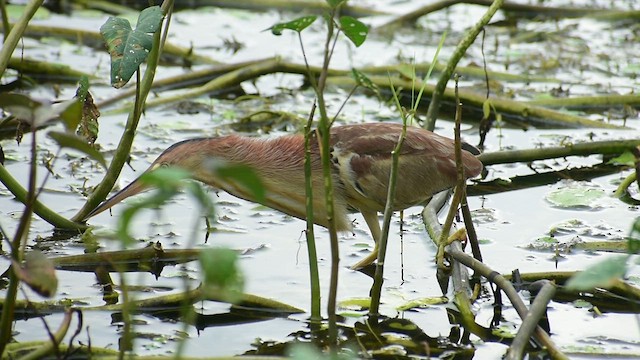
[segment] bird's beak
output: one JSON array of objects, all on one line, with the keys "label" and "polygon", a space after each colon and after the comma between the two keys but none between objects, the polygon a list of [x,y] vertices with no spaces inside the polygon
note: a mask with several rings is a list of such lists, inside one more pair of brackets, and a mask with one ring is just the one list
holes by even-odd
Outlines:
[{"label": "bird's beak", "polygon": [[112,207],[127,198],[142,192],[148,189],[150,186],[144,183],[138,178],[128,185],[123,189],[107,200],[102,203],[96,208],[87,215],[85,216],[85,220],[94,216]]}]

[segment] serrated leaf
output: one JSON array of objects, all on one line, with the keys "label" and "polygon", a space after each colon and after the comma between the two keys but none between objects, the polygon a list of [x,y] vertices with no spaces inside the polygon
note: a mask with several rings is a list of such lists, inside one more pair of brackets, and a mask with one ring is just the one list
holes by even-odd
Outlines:
[{"label": "serrated leaf", "polygon": [[627,262],[628,256],[617,256],[608,258],[593,265],[575,275],[568,280],[566,284],[567,289],[573,290],[584,291],[592,290],[597,287],[606,288],[613,284],[614,280],[621,278],[625,275],[627,268]]},{"label": "serrated leaf", "polygon": [[74,149],[83,153],[95,160],[106,169],[107,165],[105,160],[101,153],[89,145],[85,140],[74,134],[69,133],[57,132],[52,131],[48,133],[48,136],[58,143],[59,146]]},{"label": "serrated leaf", "polygon": [[364,43],[368,34],[368,28],[365,24],[354,18],[350,16],[341,16],[339,19],[341,29],[344,33],[352,42],[357,48]]},{"label": "serrated leaf", "polygon": [[278,36],[281,35],[283,30],[286,29],[294,31],[299,33],[305,29],[313,23],[317,18],[317,16],[307,16],[301,17],[296,19],[289,22],[275,24],[270,28],[273,34]]},{"label": "serrated leaf", "polygon": [[162,19],[162,14],[158,6],[144,9],[139,16],[137,28],[133,30],[128,20],[121,18],[111,17],[100,27],[100,32],[106,44],[111,57],[111,84],[116,88],[120,88],[126,84],[141,65],[146,59],[153,46],[153,37],[149,34],[157,31]]},{"label": "serrated leaf", "polygon": [[25,255],[24,266],[15,261],[12,261],[13,271],[20,280],[28,285],[33,290],[40,295],[46,297],[51,297],[56,294],[58,282],[55,271],[55,267],[52,261],[45,256],[42,252],[36,250],[30,252]]}]

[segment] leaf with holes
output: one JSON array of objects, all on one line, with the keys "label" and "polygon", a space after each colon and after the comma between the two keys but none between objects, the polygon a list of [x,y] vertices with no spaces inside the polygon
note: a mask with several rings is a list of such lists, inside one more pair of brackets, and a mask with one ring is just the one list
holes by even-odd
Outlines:
[{"label": "leaf with holes", "polygon": [[120,88],[126,84],[140,66],[146,59],[153,46],[153,37],[150,33],[155,33],[159,27],[163,16],[160,7],[154,6],[143,10],[139,16],[136,29],[132,29],[128,20],[122,18],[110,17],[100,29],[100,32],[107,45],[108,50],[111,56],[111,84],[116,88]]},{"label": "leaf with holes", "polygon": [[292,30],[299,33],[312,24],[317,18],[317,16],[304,16],[306,17],[301,17],[289,22],[283,23],[279,23],[274,25],[270,28],[273,34],[278,36],[281,35],[283,30],[286,29]]},{"label": "leaf with holes", "polygon": [[349,16],[342,16],[339,20],[341,29],[344,33],[352,42],[357,48],[364,43],[368,34],[368,28],[365,24],[354,18]]}]

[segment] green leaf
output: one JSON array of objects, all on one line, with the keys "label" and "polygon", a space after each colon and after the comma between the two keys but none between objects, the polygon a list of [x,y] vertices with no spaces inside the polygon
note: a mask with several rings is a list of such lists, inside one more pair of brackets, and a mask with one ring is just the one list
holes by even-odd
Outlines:
[{"label": "green leaf", "polygon": [[91,146],[83,139],[76,135],[71,133],[59,132],[52,131],[47,134],[61,147],[71,148],[81,152],[87,155],[96,161],[106,169],[107,165],[105,160],[101,153]]},{"label": "green leaf", "polygon": [[411,300],[407,302],[396,307],[396,310],[401,311],[405,311],[417,308],[426,308],[433,305],[439,305],[448,303],[448,298],[444,296],[439,297],[428,297],[416,299]]},{"label": "green leaf", "polygon": [[232,303],[240,300],[243,292],[244,284],[244,279],[240,270],[237,264],[238,256],[236,252],[230,249],[224,248],[212,248],[201,251],[199,259],[202,272],[204,276],[203,283],[203,290],[206,292],[214,292],[225,300]]},{"label": "green leaf", "polygon": [[0,97],[0,107],[6,110],[18,119],[27,123],[37,128],[45,124],[50,120],[57,118],[68,109],[74,105],[77,101],[73,99],[54,104],[47,102],[35,100],[25,95],[13,93],[3,93]]},{"label": "green leaf", "polygon": [[275,24],[270,28],[273,34],[278,36],[281,35],[284,29],[292,30],[299,33],[312,24],[317,18],[317,16],[304,16],[306,17],[301,17],[289,22]]},{"label": "green leaf", "polygon": [[352,42],[356,47],[358,47],[363,44],[366,39],[368,32],[368,28],[365,24],[354,18],[349,16],[341,16],[339,20],[341,29],[344,33]]},{"label": "green leaf", "polygon": [[334,9],[346,2],[348,0],[326,0],[329,6]]},{"label": "green leaf", "polygon": [[567,186],[553,191],[546,196],[546,200],[555,206],[562,208],[593,208],[597,207],[597,201],[605,196],[604,190],[579,184]]},{"label": "green leaf", "polygon": [[365,74],[354,68],[352,68],[351,73],[352,76],[356,82],[357,85],[368,89],[375,93],[380,98],[380,94],[378,86],[369,79]]},{"label": "green leaf", "polygon": [[367,297],[356,297],[352,298],[346,299],[339,301],[338,306],[340,309],[355,310],[360,311],[369,309],[371,302],[371,298]]},{"label": "green leaf", "polygon": [[153,36],[149,34],[156,32],[158,29],[162,19],[162,12],[158,6],[153,6],[142,11],[138,19],[137,28],[133,30],[128,20],[121,18],[110,17],[100,28],[100,32],[107,45],[108,50],[111,56],[111,84],[116,88],[120,88],[127,83],[140,66],[146,59],[153,46]]},{"label": "green leaf", "polygon": [[159,29],[163,16],[161,8],[158,6],[152,6],[141,11],[136,26],[136,30],[145,33],[155,33]]},{"label": "green leaf", "polygon": [[35,250],[25,254],[25,259],[24,266],[21,266],[17,261],[12,261],[14,272],[18,278],[29,286],[33,290],[40,295],[46,297],[53,297],[56,293],[58,283],[53,262],[40,251]]},{"label": "green leaf", "polygon": [[250,192],[253,196],[256,202],[263,203],[265,199],[265,189],[259,175],[249,166],[237,164],[233,164],[217,161],[213,161],[208,164],[212,172],[215,172],[218,177],[225,181],[237,184],[243,187]]},{"label": "green leaf", "polygon": [[490,115],[491,111],[491,100],[488,99],[484,101],[482,106],[483,114],[483,119],[488,119]]},{"label": "green leaf", "polygon": [[618,156],[611,159],[606,164],[619,165],[634,166],[635,164],[635,156],[629,151],[625,151],[625,152]]},{"label": "green leaf", "polygon": [[592,290],[597,287],[606,288],[613,285],[614,281],[623,277],[626,273],[628,256],[617,256],[608,258],[593,265],[575,275],[568,280],[566,284],[567,289],[581,291],[587,291]]},{"label": "green leaf", "polygon": [[67,108],[61,112],[59,116],[63,121],[63,123],[67,131],[71,131],[75,130],[79,123],[82,117],[82,103],[78,99],[74,99]]}]

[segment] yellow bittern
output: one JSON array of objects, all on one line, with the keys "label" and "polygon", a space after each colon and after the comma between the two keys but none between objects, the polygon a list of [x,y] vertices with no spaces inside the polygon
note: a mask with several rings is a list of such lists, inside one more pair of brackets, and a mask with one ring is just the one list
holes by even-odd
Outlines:
[{"label": "yellow bittern", "polygon": [[[299,134],[272,138],[256,138],[233,135],[209,138],[197,138],[176,143],[164,151],[152,164],[147,172],[162,166],[178,167],[189,171],[194,179],[243,199],[256,202],[251,192],[241,185],[216,176],[206,164],[213,160],[249,166],[261,178],[265,192],[264,205],[301,219],[306,217],[304,162],[304,136]],[[332,167],[334,191],[334,216],[338,231],[348,231],[352,229],[352,224],[347,215],[351,211],[361,212],[376,244],[373,252],[353,267],[358,268],[373,263],[377,257],[378,241],[382,237],[377,213],[384,210],[392,161],[391,153],[398,141],[403,125],[386,123],[333,126],[330,133]],[[394,203],[395,211],[428,202],[433,194],[455,186],[457,178],[453,140],[420,128],[408,127],[399,158],[397,185]],[[328,225],[318,138],[311,140],[311,150],[314,222],[322,227]],[[147,185],[136,179],[115,195],[101,204],[85,218],[91,217],[146,189]],[[484,165],[473,155],[478,151],[472,146],[463,143],[462,159],[465,177],[470,178],[480,174]]]}]

